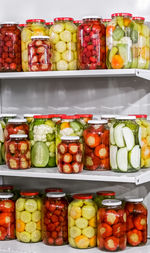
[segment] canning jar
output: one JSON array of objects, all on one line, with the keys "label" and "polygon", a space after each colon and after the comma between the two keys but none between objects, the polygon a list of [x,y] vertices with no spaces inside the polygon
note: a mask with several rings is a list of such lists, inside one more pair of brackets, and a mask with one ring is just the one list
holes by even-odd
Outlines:
[{"label": "canning jar", "polygon": [[77,55],[76,42],[77,40],[76,35],[77,28],[75,24],[73,24],[73,18],[65,17],[61,17],[59,18],[55,18],[54,21],[54,26],[53,24],[49,31],[50,40],[52,44],[53,52],[53,60],[52,58],[53,64],[53,70],[63,71],[68,70],[76,70],[77,68]]},{"label": "canning jar", "polygon": [[106,31],[105,27],[101,21],[102,20],[98,17],[85,17],[82,24],[78,26],[77,35],[77,39],[78,59],[78,67],[80,70],[89,69],[105,69],[106,67],[105,63],[106,61],[106,38],[105,40]]},{"label": "canning jar", "polygon": [[17,170],[22,169],[27,169],[31,167],[30,150],[30,144],[28,140],[27,139],[28,136],[26,135],[16,134],[12,134],[11,136],[10,134],[10,138],[7,142],[6,147],[6,163],[9,168],[9,169],[13,169]]},{"label": "canning jar", "polygon": [[139,246],[143,245],[147,243],[147,210],[144,204],[143,203],[143,198],[128,197],[124,199],[126,200],[126,202],[125,206],[125,210],[127,215],[127,227],[126,225],[127,231],[127,241],[128,245],[133,246]]},{"label": "canning jar", "polygon": [[90,170],[108,170],[110,169],[109,156],[109,131],[106,120],[92,120],[88,121],[88,127],[84,130],[83,134],[84,140],[84,153],[85,169]]},{"label": "canning jar", "polygon": [[53,115],[35,115],[34,117],[34,121],[32,125],[30,125],[30,141],[32,146],[31,155],[31,161],[33,166],[36,167],[55,167],[56,165],[56,158],[55,139],[55,123],[52,119]]},{"label": "canning jar", "polygon": [[60,173],[68,173],[66,174],[77,173],[82,172],[83,168],[83,155],[81,145],[79,141],[80,138],[77,136],[65,136],[61,137],[61,143],[58,145],[57,149],[57,153],[58,163],[57,161],[58,168]]},{"label": "canning jar", "polygon": [[41,241],[41,212],[42,202],[39,196],[39,192],[30,191],[20,192],[21,197],[16,201],[16,234],[17,240],[22,242],[29,243],[37,242]]},{"label": "canning jar", "polygon": [[132,62],[132,46],[138,42],[138,34],[134,27],[132,20],[132,14],[128,13],[114,13],[116,14],[112,14],[112,20],[108,25],[106,29],[106,60],[107,68],[110,69],[126,69],[131,68]]},{"label": "canning jar", "polygon": [[112,191],[98,191],[97,193],[96,191],[96,196],[94,198],[95,203],[97,204],[98,208],[102,207],[102,201],[105,199],[115,199],[115,195],[116,193]]},{"label": "canning jar", "polygon": [[73,196],[74,200],[70,203],[68,210],[68,233],[69,245],[75,248],[84,249],[92,248],[96,246],[96,229],[97,225],[96,220],[97,207],[93,200],[92,199],[92,195],[88,194],[76,194],[74,195]]},{"label": "canning jar", "polygon": [[0,31],[0,71],[5,71],[3,72],[12,71],[21,71],[21,33],[19,27],[18,29],[18,24],[12,22],[10,23],[1,24]]},{"label": "canning jar", "polygon": [[150,33],[149,28],[144,21],[145,21],[145,18],[143,17],[135,17],[131,18],[133,19],[135,23],[134,24],[135,29],[138,34],[138,40],[134,47],[133,48],[133,61],[132,68],[145,69],[149,69],[150,61],[150,44],[149,37]]},{"label": "canning jar", "polygon": [[140,169],[141,159],[141,149],[139,144],[140,142],[139,137],[140,139],[140,129],[138,125],[135,121],[136,117],[134,116],[117,116],[110,133],[110,165],[112,170],[116,172],[125,172],[123,173],[137,171]]},{"label": "canning jar", "polygon": [[114,199],[106,199],[102,201],[102,207],[99,208],[97,214],[97,224],[98,222],[97,231],[97,245],[100,250],[114,252],[112,251],[124,250],[126,247],[126,213],[122,205],[122,201]]},{"label": "canning jar", "polygon": [[108,25],[111,21],[111,19],[102,19],[102,21],[106,28]]},{"label": "canning jar", "polygon": [[29,71],[50,71],[51,69],[51,48],[49,38],[49,36],[32,36],[31,39],[32,40],[28,45],[28,59]]},{"label": "canning jar", "polygon": [[10,139],[10,135],[13,134],[24,134],[28,135],[29,133],[29,129],[26,119],[9,119],[4,130],[4,141],[8,141]]},{"label": "canning jar", "polygon": [[29,71],[28,60],[28,45],[31,41],[31,37],[34,36],[43,36],[47,35],[46,32],[45,20],[41,19],[28,19],[30,20],[26,20],[26,25],[23,29],[21,35],[21,42],[22,60],[22,67],[23,71]]},{"label": "canning jar", "polygon": [[44,200],[43,206],[42,223],[42,238],[44,243],[48,245],[59,246],[64,245],[68,243],[68,203],[65,197],[65,193],[61,192],[48,192],[45,199]]}]

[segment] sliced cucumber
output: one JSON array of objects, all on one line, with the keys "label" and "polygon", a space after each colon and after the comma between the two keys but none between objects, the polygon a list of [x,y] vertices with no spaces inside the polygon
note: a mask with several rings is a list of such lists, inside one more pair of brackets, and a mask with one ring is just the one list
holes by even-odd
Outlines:
[{"label": "sliced cucumber", "polygon": [[134,146],[134,147],[129,153],[129,159],[131,166],[137,170],[140,168],[141,153],[141,151],[139,145],[138,145]]},{"label": "sliced cucumber", "polygon": [[110,127],[110,143],[113,145],[115,145],[114,134],[114,130],[112,124]]},{"label": "sliced cucumber", "polygon": [[128,151],[132,150],[133,146],[134,148],[135,142],[134,135],[131,129],[127,127],[123,127],[122,129],[123,133],[123,135],[126,145]]},{"label": "sliced cucumber", "polygon": [[141,138],[142,138],[141,131],[141,127],[139,125],[138,135],[138,139],[140,146],[141,147],[142,147],[142,143]]},{"label": "sliced cucumber", "polygon": [[117,162],[119,170],[123,172],[127,172],[128,168],[128,152],[126,147],[124,148],[120,148],[117,153]]},{"label": "sliced cucumber", "polygon": [[124,141],[122,128],[126,125],[124,124],[118,124],[114,129],[114,137],[116,145],[120,148],[125,147],[125,142]]},{"label": "sliced cucumber", "polygon": [[0,125],[0,142],[4,142],[4,134],[3,129],[1,123]]},{"label": "sliced cucumber", "polygon": [[117,165],[117,146],[115,146],[111,145],[110,148],[110,165],[113,170],[117,170],[118,166]]}]

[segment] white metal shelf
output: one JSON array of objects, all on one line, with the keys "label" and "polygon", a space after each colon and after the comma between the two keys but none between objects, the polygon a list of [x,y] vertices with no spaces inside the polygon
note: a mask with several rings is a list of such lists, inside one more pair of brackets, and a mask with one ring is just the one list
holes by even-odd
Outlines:
[{"label": "white metal shelf", "polygon": [[83,170],[83,172],[78,174],[67,174],[59,173],[57,168],[33,168],[25,170],[11,170],[5,165],[1,165],[0,168],[0,176],[6,176],[21,177],[42,178],[46,178],[53,179],[51,178],[60,179],[71,180],[92,181],[110,182],[129,183],[133,183],[137,185],[144,184],[142,183],[150,182],[150,169],[142,169],[138,172],[132,173],[118,173],[110,171],[91,171]]}]

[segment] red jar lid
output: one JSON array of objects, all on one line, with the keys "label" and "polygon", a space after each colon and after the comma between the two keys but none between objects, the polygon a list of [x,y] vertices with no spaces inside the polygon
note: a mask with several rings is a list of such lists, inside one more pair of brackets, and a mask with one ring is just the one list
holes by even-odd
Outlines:
[{"label": "red jar lid", "polygon": [[21,27],[25,27],[27,25],[25,24],[20,24],[17,26]]},{"label": "red jar lid", "polygon": [[15,188],[11,185],[0,185],[0,190],[13,190]]},{"label": "red jar lid", "polygon": [[48,115],[34,115],[33,118],[36,119],[46,119],[50,116]]},{"label": "red jar lid", "polygon": [[121,17],[125,16],[132,17],[132,14],[130,13],[114,13],[110,16],[113,18],[114,17],[122,16]]},{"label": "red jar lid", "polygon": [[60,119],[79,119],[81,117],[77,115],[65,115],[60,117],[62,118]]},{"label": "red jar lid", "polygon": [[72,198],[77,199],[91,199],[94,197],[90,194],[76,194],[72,196],[74,197]]},{"label": "red jar lid", "polygon": [[136,114],[133,114],[128,116],[135,116],[137,118],[145,118],[146,120],[147,116],[146,114],[138,114],[140,115]]},{"label": "red jar lid", "polygon": [[52,192],[62,192],[64,191],[60,188],[46,188],[45,191],[45,193]]},{"label": "red jar lid", "polygon": [[39,195],[39,192],[29,191],[30,192],[26,191],[24,192],[20,192],[20,195],[25,196],[34,196]]},{"label": "red jar lid", "polygon": [[81,20],[74,20],[74,22],[72,23],[77,24],[82,24],[84,22]]},{"label": "red jar lid", "polygon": [[66,116],[66,114],[49,114],[48,116],[51,116],[52,115],[52,118],[60,118],[64,116]]},{"label": "red jar lid", "polygon": [[92,118],[93,116],[93,114],[77,114],[74,116],[79,116],[81,118]]},{"label": "red jar lid", "polygon": [[54,22],[61,21],[74,21],[74,19],[70,17],[58,17],[54,19]]},{"label": "red jar lid", "polygon": [[46,25],[48,26],[49,25],[53,25],[55,23],[51,22],[47,22]]},{"label": "red jar lid", "polygon": [[111,19],[102,19],[102,22],[111,22]]},{"label": "red jar lid", "polygon": [[100,191],[95,193],[98,195],[101,196],[115,196],[116,193],[112,191]]},{"label": "red jar lid", "polygon": [[132,20],[140,20],[144,21],[146,19],[143,17],[133,17]]},{"label": "red jar lid", "polygon": [[41,23],[45,23],[45,20],[43,19],[29,19],[25,21],[27,22],[25,23],[32,23],[36,22]]}]

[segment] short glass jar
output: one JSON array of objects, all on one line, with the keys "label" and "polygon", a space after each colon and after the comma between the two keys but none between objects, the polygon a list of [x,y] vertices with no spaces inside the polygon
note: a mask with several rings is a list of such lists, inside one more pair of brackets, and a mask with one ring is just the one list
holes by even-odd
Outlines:
[{"label": "short glass jar", "polygon": [[29,128],[27,122],[27,120],[25,119],[9,119],[6,126],[4,130],[4,141],[8,141],[10,139],[10,135],[13,134],[24,134],[28,135],[29,133]]}]

